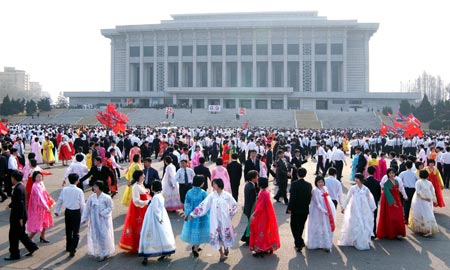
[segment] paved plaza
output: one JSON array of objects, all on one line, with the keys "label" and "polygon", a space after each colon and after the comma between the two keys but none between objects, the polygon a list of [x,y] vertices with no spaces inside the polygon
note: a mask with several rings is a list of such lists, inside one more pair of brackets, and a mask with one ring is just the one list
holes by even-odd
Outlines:
[{"label": "paved plaza", "polygon": [[[79,248],[74,258],[69,258],[65,250],[64,217],[54,218],[55,226],[48,231],[47,238],[51,244],[39,244],[40,249],[31,257],[23,257],[20,261],[8,262],[0,259],[0,269],[66,269],[70,270],[93,269],[166,269],[200,270],[205,269],[267,270],[282,269],[417,269],[450,269],[450,214],[449,207],[435,210],[440,232],[431,238],[425,238],[412,232],[407,228],[407,236],[403,241],[393,240],[375,240],[370,251],[359,251],[351,247],[343,247],[333,246],[332,253],[326,253],[321,250],[310,250],[304,249],[302,253],[297,253],[294,248],[294,244],[289,225],[289,215],[285,214],[286,206],[281,203],[274,203],[279,226],[281,242],[281,248],[272,255],[261,258],[254,258],[248,248],[237,240],[228,257],[224,263],[220,263],[218,251],[212,250],[209,245],[202,245],[203,250],[198,258],[194,258],[190,252],[190,245],[181,241],[180,237],[183,221],[179,214],[169,213],[176,240],[177,251],[167,261],[159,262],[150,258],[148,266],[143,266],[137,255],[127,253],[116,247],[116,255],[103,262],[98,262],[93,258],[86,255],[87,246],[86,242],[86,225],[82,225]],[[120,238],[127,208],[120,204],[121,196],[125,186],[125,180],[120,180],[120,193],[113,199],[115,206],[113,213],[113,219],[115,234],[116,245]],[[9,210],[5,210],[9,200],[1,204],[0,219],[0,257],[8,257],[8,250]],[[61,188],[62,176],[66,168],[58,165],[51,169],[53,175],[44,179],[47,189],[56,201]],[[246,226],[246,219],[242,212],[243,200],[243,183],[240,189],[239,210],[233,220],[237,233],[236,239],[239,240]],[[304,165],[308,171],[307,180],[313,183],[315,163],[310,161]],[[335,244],[339,236],[342,215],[338,206],[337,226],[334,237]],[[350,166],[344,168],[344,194],[350,186],[348,179]],[[446,204],[450,205],[450,192],[447,188],[444,192]],[[162,162],[154,162],[154,166],[161,172]],[[27,252],[21,244],[22,256]],[[85,194],[86,198],[92,193],[88,191]],[[38,235],[33,239],[38,241]],[[351,162],[347,157],[347,163]],[[272,192],[274,187],[270,185]]]}]

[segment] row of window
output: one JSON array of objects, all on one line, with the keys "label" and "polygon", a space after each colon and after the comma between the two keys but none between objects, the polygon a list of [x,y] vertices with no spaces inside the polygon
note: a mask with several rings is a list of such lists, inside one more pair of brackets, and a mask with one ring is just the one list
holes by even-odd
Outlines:
[{"label": "row of window", "polygon": [[[330,50],[331,55],[343,55],[343,43],[331,43]],[[314,47],[316,55],[327,55],[327,43],[315,43]],[[300,49],[299,44],[287,44],[287,55],[300,55]],[[284,48],[283,44],[272,44],[271,51],[271,55],[284,55]],[[225,55],[229,56],[238,55],[238,49],[237,45],[225,45]],[[241,44],[241,55],[253,55],[253,44]],[[256,44],[256,55],[268,55],[268,44]],[[196,45],[196,56],[208,56],[208,45]],[[212,56],[221,56],[223,53],[223,45],[211,45],[210,50]],[[193,56],[193,45],[184,45],[181,49],[182,56]],[[179,56],[179,46],[168,46],[167,49],[168,56]],[[144,46],[143,51],[144,57],[154,57],[154,50],[153,46]],[[302,44],[302,55],[312,55],[312,47],[310,43]],[[129,57],[140,57],[140,47],[136,46],[131,46],[129,53]]]}]

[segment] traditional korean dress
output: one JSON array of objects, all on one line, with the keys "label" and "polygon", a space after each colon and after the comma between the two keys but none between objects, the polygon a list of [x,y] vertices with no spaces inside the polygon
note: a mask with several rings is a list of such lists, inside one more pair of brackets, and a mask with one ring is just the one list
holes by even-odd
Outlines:
[{"label": "traditional korean dress", "polygon": [[192,211],[191,216],[196,217],[200,217],[206,215],[209,211],[210,217],[209,241],[212,248],[218,251],[222,245],[227,248],[231,248],[234,242],[236,233],[231,220],[237,211],[237,204],[231,194],[223,190],[220,195],[215,191],[209,194],[200,205],[199,205]]},{"label": "traditional korean dress", "polygon": [[43,162],[42,152],[41,151],[42,147],[39,142],[35,142],[34,139],[31,143],[31,152],[32,152],[36,155],[35,158],[35,159],[38,164],[42,164]]},{"label": "traditional korean dress", "polygon": [[250,219],[250,241],[249,246],[251,251],[260,252],[264,252],[273,251],[277,250],[280,246],[280,241],[276,216],[270,197],[270,193],[265,189],[264,189],[259,192],[257,200],[254,209],[253,213]]},{"label": "traditional korean dress", "polygon": [[[189,219],[184,222],[181,234],[181,240],[188,243],[192,245],[197,245],[209,242],[209,238],[210,218],[208,212],[207,214],[201,217],[194,219]],[[184,207],[184,213],[188,218],[191,213],[208,195],[202,188],[198,187],[194,187],[188,191],[186,195]]]},{"label": "traditional korean dress", "polygon": [[379,168],[379,177],[381,178],[377,178],[375,179],[380,180],[384,177],[382,176],[385,176],[387,172],[387,167],[386,160],[381,158],[378,160]]},{"label": "traditional korean dress", "polygon": [[55,161],[55,157],[53,153],[53,149],[54,147],[53,143],[49,140],[44,140],[43,145],[43,161],[46,163],[54,163]]},{"label": "traditional korean dress", "polygon": [[373,236],[374,220],[374,210],[377,208],[373,196],[368,188],[364,184],[361,188],[356,185],[349,189],[346,200],[342,207],[345,210],[338,242],[338,245],[343,246],[353,246],[359,250],[366,250],[370,249],[371,236]]},{"label": "traditional korean dress", "polygon": [[164,198],[161,193],[156,193],[153,198],[145,214],[140,236],[138,256],[151,257],[169,255],[175,253],[175,241],[170,220],[164,205]]},{"label": "traditional korean dress", "polygon": [[132,188],[132,202],[131,202],[125,219],[124,226],[121,238],[119,242],[119,247],[130,252],[138,253],[140,236],[142,225],[144,218],[151,196],[142,184],[135,183]]},{"label": "traditional korean dress", "polygon": [[72,160],[73,152],[72,154],[72,149],[70,145],[67,141],[63,140],[59,145],[58,150],[58,159],[61,160]]},{"label": "traditional korean dress", "polygon": [[82,215],[81,222],[88,222],[87,243],[88,249],[87,254],[97,257],[104,257],[113,255],[115,251],[114,234],[112,219],[113,202],[110,196],[102,192],[98,197],[94,192],[88,199]]},{"label": "traditional korean dress", "polygon": [[435,207],[445,207],[445,203],[443,198],[442,189],[444,185],[441,175],[438,169],[436,168],[435,167],[433,173],[427,166],[426,170],[428,171],[429,175],[428,179],[432,184],[434,188],[437,202],[433,203]]},{"label": "traditional korean dress", "polygon": [[44,229],[48,228],[53,227],[53,220],[51,212],[49,211],[51,207],[56,203],[50,196],[46,190],[43,181],[33,183],[30,196],[28,206],[27,204],[28,219],[26,224],[28,232],[33,233],[41,232]]},{"label": "traditional korean dress", "polygon": [[400,188],[399,183],[396,179],[393,184],[392,180],[387,180],[384,184],[381,197],[380,208],[379,220],[376,234],[377,238],[381,239],[385,238],[389,239],[393,239],[399,236],[405,236],[406,234],[403,213],[403,209],[402,204],[400,198]]},{"label": "traditional korean dress", "polygon": [[375,167],[376,171],[375,171],[374,175],[373,175],[376,180],[380,181],[382,176],[381,177],[380,171],[379,160],[375,158],[371,158],[373,159],[370,159],[368,163],[368,167],[372,166]]},{"label": "traditional korean dress", "polygon": [[[130,204],[132,199],[132,187],[131,185],[127,185],[127,188],[126,186],[123,196],[122,194],[122,199],[121,201],[122,205],[127,206],[127,208]],[[133,173],[137,170],[141,170],[139,163],[133,162],[129,165],[125,177],[127,181],[131,183],[131,182],[133,179]]]},{"label": "traditional korean dress", "polygon": [[357,155],[355,154],[352,161],[352,164],[350,176],[350,181],[354,183],[356,181],[354,180],[356,172],[359,159],[359,156],[361,155]]},{"label": "traditional korean dress", "polygon": [[312,197],[309,209],[309,214],[307,222],[306,237],[306,245],[308,249],[317,249],[321,248],[328,249],[332,249],[333,234],[335,227],[335,208],[333,203],[327,192],[327,188],[324,186],[322,190],[316,187],[312,191]]},{"label": "traditional korean dress", "polygon": [[162,195],[164,196],[166,211],[175,211],[181,209],[183,209],[183,205],[180,199],[179,192],[179,186],[177,181],[175,177],[176,173],[176,169],[173,164],[169,164],[166,168],[162,181],[163,190],[162,191]]},{"label": "traditional korean dress", "polygon": [[228,172],[224,166],[220,166],[220,165],[218,166],[212,170],[211,175],[211,180],[213,180],[219,178],[223,180],[224,184],[224,190],[230,193],[232,192],[231,189],[230,179],[229,176]]},{"label": "traditional korean dress", "polygon": [[226,167],[228,165],[230,158],[230,149],[228,145],[229,144],[225,144],[224,146],[223,144],[222,158],[223,162],[223,166]]},{"label": "traditional korean dress", "polygon": [[[433,201],[436,200],[434,188],[432,183],[425,179],[419,179],[415,185],[416,190],[412,199],[411,208],[410,212],[408,225],[414,232],[427,234],[428,233],[434,233],[438,232],[438,227],[433,211]],[[423,199],[430,199],[430,202],[426,201]]]}]

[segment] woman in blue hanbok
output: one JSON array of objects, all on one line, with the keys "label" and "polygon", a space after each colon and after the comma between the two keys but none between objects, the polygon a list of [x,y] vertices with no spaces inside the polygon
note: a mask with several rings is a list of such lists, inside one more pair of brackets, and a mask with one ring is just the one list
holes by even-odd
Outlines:
[{"label": "woman in blue hanbok", "polygon": [[350,176],[350,182],[355,183],[355,176],[360,155],[359,154],[355,154],[352,161]]},{"label": "woman in blue hanbok", "polygon": [[198,257],[201,250],[198,245],[205,243],[208,243],[210,238],[209,233],[210,222],[209,221],[209,212],[204,216],[200,217],[196,219],[189,220],[188,218],[191,213],[208,195],[202,188],[205,181],[204,176],[200,175],[196,175],[193,180],[193,188],[188,191],[186,195],[184,207],[185,222],[184,222],[181,234],[181,240],[188,243],[192,245],[192,252],[194,257]]}]

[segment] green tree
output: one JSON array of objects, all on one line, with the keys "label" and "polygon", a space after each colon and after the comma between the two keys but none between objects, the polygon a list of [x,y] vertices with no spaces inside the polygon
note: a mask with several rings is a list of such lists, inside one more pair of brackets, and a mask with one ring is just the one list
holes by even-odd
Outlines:
[{"label": "green tree", "polygon": [[7,116],[12,114],[11,111],[11,101],[8,94],[3,99],[3,101],[0,108],[0,114]]},{"label": "green tree", "polygon": [[68,102],[66,96],[65,98],[61,91],[57,97],[56,106],[58,108],[67,108],[68,106]]},{"label": "green tree", "polygon": [[388,106],[384,106],[382,109],[382,113],[385,115],[388,115],[388,113],[392,114],[392,108]]},{"label": "green tree", "polygon": [[26,113],[27,115],[31,115],[36,112],[37,108],[37,105],[35,101],[34,100],[30,100],[26,102]]},{"label": "green tree", "polygon": [[51,111],[52,107],[51,106],[51,102],[50,98],[46,97],[41,99],[37,102],[37,105],[40,111],[45,112]]},{"label": "green tree", "polygon": [[417,109],[416,109],[414,114],[420,121],[427,122],[431,121],[434,117],[434,109],[430,102],[429,101],[427,95],[424,95],[423,99],[421,103]]},{"label": "green tree", "polygon": [[402,114],[406,117],[412,112],[411,110],[411,106],[409,102],[406,100],[401,100],[399,109]]},{"label": "green tree", "polygon": [[440,119],[436,118],[434,119],[430,122],[429,127],[432,130],[441,130],[443,127],[443,123]]}]

